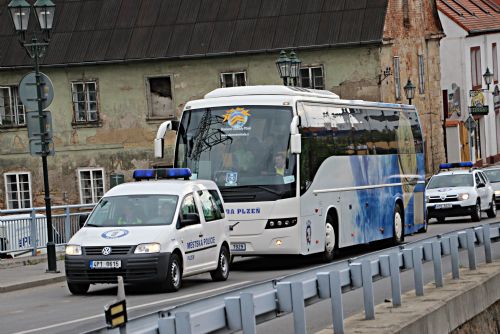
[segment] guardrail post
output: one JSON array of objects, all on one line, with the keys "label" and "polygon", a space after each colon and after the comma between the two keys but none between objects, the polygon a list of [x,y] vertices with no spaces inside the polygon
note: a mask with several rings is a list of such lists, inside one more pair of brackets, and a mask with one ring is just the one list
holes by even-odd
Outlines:
[{"label": "guardrail post", "polygon": [[399,254],[395,252],[389,255],[390,272],[391,278],[391,285],[393,305],[395,307],[401,306],[401,286],[400,279],[399,258]]},{"label": "guardrail post", "polygon": [[35,256],[37,255],[38,241],[37,225],[36,220],[36,212],[34,208],[32,208],[30,215],[31,218],[30,223],[30,245],[32,248],[32,255]]},{"label": "guardrail post", "polygon": [[459,248],[467,248],[467,233],[464,231],[462,231],[457,233],[459,244]]},{"label": "guardrail post", "polygon": [[425,261],[429,261],[433,259],[433,253],[432,242],[424,242],[423,247],[423,260]]},{"label": "guardrail post", "polygon": [[332,317],[333,323],[333,329],[335,334],[344,334],[343,313],[342,290],[341,282],[340,273],[339,271],[334,271],[329,273],[329,281],[331,296]]},{"label": "guardrail post", "polygon": [[224,299],[226,316],[228,328],[232,330],[242,330],[242,319],[240,301],[240,297],[228,297]]},{"label": "guardrail post", "polygon": [[292,310],[292,304],[291,287],[291,283],[287,282],[278,282],[276,286],[277,290],[278,304],[278,308],[279,312],[291,312]]},{"label": "guardrail post", "polygon": [[386,277],[390,276],[390,270],[389,255],[380,255],[379,258],[379,270],[380,274],[382,277]]},{"label": "guardrail post", "polygon": [[483,228],[484,227],[480,226],[473,229],[476,239],[478,243],[479,244],[483,244],[484,241],[483,236]]},{"label": "guardrail post", "polygon": [[475,245],[475,233],[472,229],[468,229],[466,233],[467,237],[467,247],[468,251],[469,269],[471,270],[476,270],[476,266]]},{"label": "guardrail post", "polygon": [[71,232],[70,215],[70,209],[68,205],[65,209],[65,239],[64,243],[67,243],[69,240],[71,236]]},{"label": "guardrail post", "polygon": [[424,296],[423,283],[422,258],[422,247],[414,247],[412,250],[412,256],[414,272],[414,278],[416,294],[418,296]]},{"label": "guardrail post", "polygon": [[318,295],[320,299],[324,299],[329,298],[331,297],[330,288],[330,281],[329,283],[330,277],[329,279],[330,275],[328,272],[319,272],[316,274],[318,285]]},{"label": "guardrail post", "polygon": [[459,264],[459,252],[458,248],[459,246],[458,235],[451,235],[450,238],[451,261],[452,269],[452,278],[455,279],[459,279],[460,277]]},{"label": "guardrail post", "polygon": [[294,324],[294,332],[297,334],[306,334],[306,326],[305,307],[304,303],[303,282],[292,282],[291,284],[292,300],[292,304]]},{"label": "guardrail post", "polygon": [[450,237],[443,237],[441,238],[441,242],[442,254],[445,255],[450,255]]},{"label": "guardrail post", "polygon": [[434,268],[434,275],[435,279],[436,287],[442,287],[443,285],[442,261],[441,256],[441,245],[440,241],[435,241],[433,242],[432,243],[432,253]]},{"label": "guardrail post", "polygon": [[483,227],[483,231],[484,247],[486,263],[492,263],[492,255],[491,244],[490,229],[490,225],[488,224],[484,224]]},{"label": "guardrail post", "polygon": [[175,313],[175,323],[176,333],[189,334],[192,332],[191,327],[190,315],[189,312],[181,311],[183,312],[179,312]]},{"label": "guardrail post", "polygon": [[159,334],[174,334],[176,333],[175,326],[175,318],[173,317],[170,317],[166,318],[162,318],[158,319],[158,330]]},{"label": "guardrail post", "polygon": [[412,269],[413,267],[413,253],[412,249],[403,249],[402,252],[403,256],[403,260],[404,268],[407,269]]},{"label": "guardrail post", "polygon": [[350,266],[350,271],[349,269],[351,281],[351,285],[353,288],[357,288],[361,287],[363,283],[362,278],[362,276],[361,263],[352,263],[348,266]]},{"label": "guardrail post", "polygon": [[375,317],[373,287],[371,264],[370,260],[363,260],[361,264],[362,272],[363,291],[365,311],[365,319],[370,320],[375,319]]},{"label": "guardrail post", "polygon": [[256,334],[256,326],[255,311],[253,297],[253,293],[241,293],[240,296],[241,308],[242,328],[244,334]]}]

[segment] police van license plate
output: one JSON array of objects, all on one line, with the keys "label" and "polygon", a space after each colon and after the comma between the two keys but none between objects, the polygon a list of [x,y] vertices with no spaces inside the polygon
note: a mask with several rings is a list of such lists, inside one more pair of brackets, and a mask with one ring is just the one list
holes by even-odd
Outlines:
[{"label": "police van license plate", "polygon": [[112,269],[121,268],[121,260],[98,261],[91,260],[90,263],[90,268],[93,269]]},{"label": "police van license plate", "polygon": [[231,244],[232,248],[232,251],[246,251],[246,244],[244,243],[233,243]]},{"label": "police van license plate", "polygon": [[445,204],[436,204],[435,208],[438,209],[445,209],[452,208],[452,204],[447,203]]}]

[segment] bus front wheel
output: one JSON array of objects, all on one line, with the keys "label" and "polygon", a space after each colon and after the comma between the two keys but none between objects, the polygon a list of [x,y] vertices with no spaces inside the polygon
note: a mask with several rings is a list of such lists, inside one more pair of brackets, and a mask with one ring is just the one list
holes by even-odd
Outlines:
[{"label": "bus front wheel", "polygon": [[322,258],[324,262],[331,262],[336,255],[337,251],[336,234],[336,230],[335,230],[333,218],[329,214],[326,219],[325,234],[325,249],[323,253]]}]

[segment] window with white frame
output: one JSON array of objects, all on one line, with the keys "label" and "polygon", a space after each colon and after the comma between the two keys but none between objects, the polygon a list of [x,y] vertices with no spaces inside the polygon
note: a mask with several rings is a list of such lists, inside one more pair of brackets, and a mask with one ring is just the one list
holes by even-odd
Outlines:
[{"label": "window with white frame", "polygon": [[481,89],[482,85],[481,59],[480,47],[473,47],[470,49],[471,63],[471,75],[472,89],[477,90],[477,89]]},{"label": "window with white frame", "polygon": [[233,72],[221,73],[220,76],[221,83],[221,87],[229,87],[246,86],[246,72],[242,71],[243,72]]},{"label": "window with white frame", "polygon": [[97,122],[99,120],[98,99],[97,89],[98,89],[96,81],[77,81],[71,83],[72,94],[72,98],[74,114],[74,123],[78,124],[93,123]]},{"label": "window with white frame", "polygon": [[4,176],[5,188],[7,204],[7,208],[10,209],[29,208],[32,206],[31,189],[31,180],[29,172],[14,172],[10,173],[5,173]]},{"label": "window with white frame", "polygon": [[99,199],[103,196],[105,191],[104,184],[104,169],[100,168],[83,168],[78,170],[79,183],[80,197],[81,204],[86,204],[97,203]]},{"label": "window with white frame", "polygon": [[0,126],[5,127],[12,127],[25,126],[25,107],[22,103],[19,97],[18,86],[7,86],[5,87],[0,87]]},{"label": "window with white frame", "polygon": [[173,101],[172,88],[172,84],[170,76],[155,76],[146,78],[147,98],[149,105],[147,119],[171,119],[175,118],[175,111]]},{"label": "window with white frame", "polygon": [[493,83],[496,84],[497,84],[499,80],[499,76],[498,71],[499,73],[498,64],[498,58],[497,47],[497,43],[493,43],[492,46],[492,55],[493,73]]},{"label": "window with white frame", "polygon": [[395,96],[396,100],[401,100],[401,87],[400,68],[400,58],[397,56],[393,58],[394,71],[395,91]]},{"label": "window with white frame", "polygon": [[419,92],[420,94],[424,94],[425,92],[425,74],[424,59],[423,55],[419,54],[418,57],[418,61],[419,81]]},{"label": "window with white frame", "polygon": [[315,89],[325,89],[324,80],[324,75],[323,66],[314,66],[310,67],[302,67],[300,70],[300,81],[301,87]]}]

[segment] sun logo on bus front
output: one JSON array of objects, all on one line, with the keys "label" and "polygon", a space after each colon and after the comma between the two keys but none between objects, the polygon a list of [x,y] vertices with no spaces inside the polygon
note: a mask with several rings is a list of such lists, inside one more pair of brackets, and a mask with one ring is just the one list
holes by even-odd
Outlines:
[{"label": "sun logo on bus front", "polygon": [[236,107],[229,110],[228,110],[224,116],[223,122],[228,124],[231,128],[238,129],[240,129],[244,127],[248,120],[248,117],[251,116],[248,110],[244,108],[240,107]]}]

